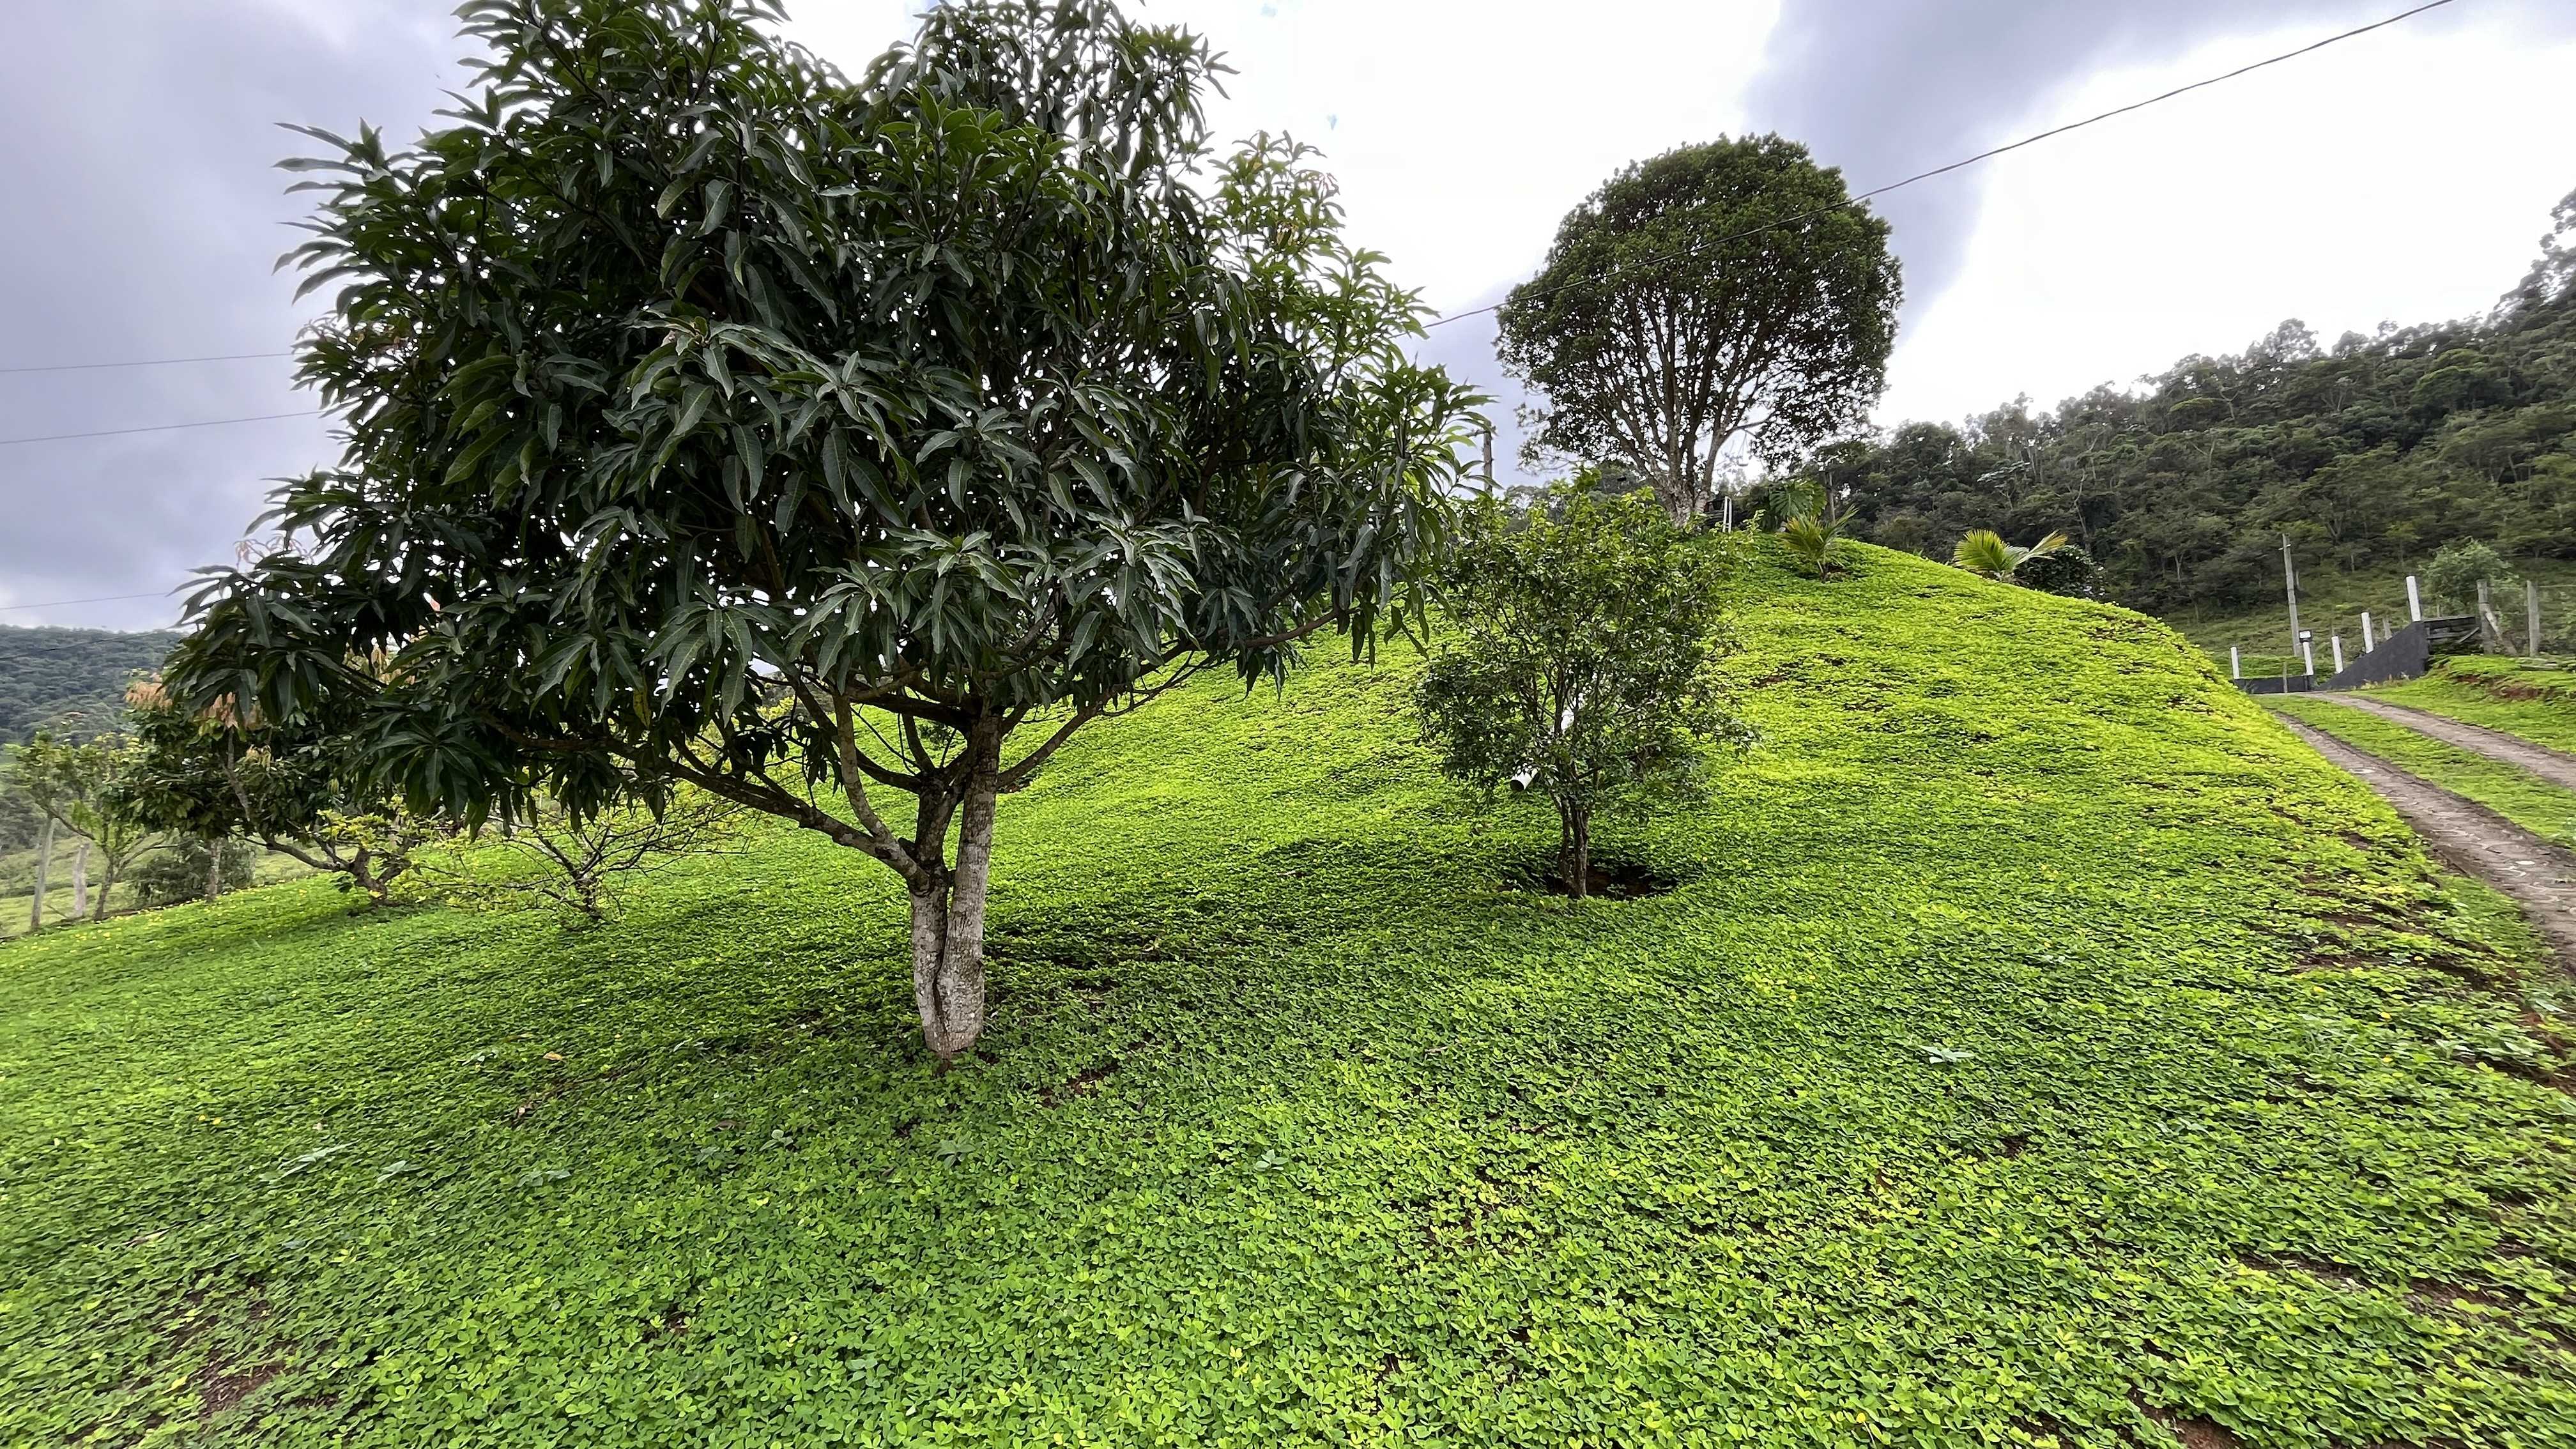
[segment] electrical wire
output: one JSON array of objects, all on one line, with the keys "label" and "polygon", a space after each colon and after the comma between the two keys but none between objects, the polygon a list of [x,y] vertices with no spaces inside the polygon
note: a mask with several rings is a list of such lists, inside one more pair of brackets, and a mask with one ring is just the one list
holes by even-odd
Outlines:
[{"label": "electrical wire", "polygon": [[107,362],[0,367],[0,376],[65,371],[99,370],[290,357],[289,351],[269,352]]},{"label": "electrical wire", "polygon": [[107,596],[81,599],[0,605],[0,612],[40,609],[109,602],[127,601],[139,599],[168,597],[172,591],[165,590],[117,596]]},{"label": "electrical wire", "polygon": [[[1712,239],[1655,260],[1679,260],[1701,251],[1857,206],[1873,198],[2092,125],[2312,53],[2325,47],[2392,25],[2454,2],[2450,0],[2430,0],[2399,13],[2319,40],[2309,44],[2172,90],[2047,130],[1905,178],[1826,206]],[[1427,329],[1498,310],[1506,303],[1501,302],[1442,316],[1425,324]],[[1529,292],[1526,299],[1545,297],[1578,285],[1591,285],[1603,279],[1587,279]]]},{"label": "electrical wire", "polygon": [[0,439],[0,446],[210,427],[291,418],[319,416],[323,409],[310,409],[304,411],[179,423],[98,430],[94,431]]}]

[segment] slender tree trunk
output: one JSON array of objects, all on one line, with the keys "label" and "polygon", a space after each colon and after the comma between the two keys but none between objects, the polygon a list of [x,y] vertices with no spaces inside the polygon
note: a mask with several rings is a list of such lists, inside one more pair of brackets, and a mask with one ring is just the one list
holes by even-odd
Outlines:
[{"label": "slender tree trunk", "polygon": [[90,841],[82,840],[76,850],[72,870],[73,908],[71,918],[75,921],[83,919],[88,915],[89,901],[87,870]]},{"label": "slender tree trunk", "polygon": [[36,904],[26,912],[26,933],[31,936],[38,931],[44,931],[44,893],[51,882],[46,882],[46,874],[51,874],[54,861],[54,817],[47,815],[44,819],[44,833],[36,844]]},{"label": "slender tree trunk", "polygon": [[103,920],[108,914],[111,896],[119,874],[117,857],[102,852],[103,873],[102,880],[91,918],[95,920]]},{"label": "slender tree trunk", "polygon": [[210,903],[219,899],[222,887],[224,840],[217,838],[210,841],[210,858],[204,899]]},{"label": "slender tree trunk", "polygon": [[911,915],[915,991],[926,1043],[945,1067],[973,1046],[985,1026],[986,986],[984,963],[985,916],[991,847],[999,787],[999,729],[979,724],[969,738],[974,757],[960,812],[958,854],[954,870],[943,872],[930,890],[913,894]]},{"label": "slender tree trunk", "polygon": [[34,876],[34,892],[29,930],[30,934],[43,929],[45,902],[49,887],[49,869],[52,857],[55,821],[47,815],[42,826]]},{"label": "slender tree trunk", "polygon": [[1562,800],[1558,802],[1561,830],[1559,874],[1571,897],[1581,899],[1589,895],[1590,852],[1589,845],[1589,807],[1576,802]]}]

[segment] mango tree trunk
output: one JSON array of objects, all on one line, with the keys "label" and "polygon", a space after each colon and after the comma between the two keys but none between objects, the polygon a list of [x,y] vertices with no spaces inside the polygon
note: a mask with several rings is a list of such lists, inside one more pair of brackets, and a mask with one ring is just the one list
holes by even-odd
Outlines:
[{"label": "mango tree trunk", "polygon": [[[986,986],[984,963],[985,912],[992,840],[1000,780],[1000,734],[980,727],[969,736],[973,760],[960,803],[957,858],[953,869],[934,870],[925,889],[915,888],[910,902],[915,996],[926,1043],[944,1068],[972,1047],[985,1026]],[[927,854],[936,862],[943,841],[931,840]]]}]

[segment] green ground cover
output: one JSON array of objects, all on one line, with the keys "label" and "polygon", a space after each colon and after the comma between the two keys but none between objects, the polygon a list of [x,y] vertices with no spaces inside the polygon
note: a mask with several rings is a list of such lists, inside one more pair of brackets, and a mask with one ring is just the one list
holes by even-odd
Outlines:
[{"label": "green ground cover", "polygon": [[595,930],[429,909],[359,920],[313,881],[0,946],[0,1442],[325,1444],[2149,1444],[2217,1424],[2250,1445],[2576,1443],[2576,1101],[2549,1085],[2568,1004],[2529,934],[2492,894],[2435,876],[2400,824],[2154,622],[1856,548],[1852,576],[1817,585],[1765,561],[1744,583],[1742,705],[1768,741],[1699,806],[1603,838],[1681,880],[1668,895],[1575,904],[1510,888],[1554,843],[1542,805],[1477,810],[1435,778],[1406,721],[1410,662],[1323,666],[1247,699],[1211,681],[1082,738],[1003,813],[995,881],[995,1023],[968,1068],[935,1077],[917,1041],[896,887],[882,869],[788,835],[658,876],[621,921]]},{"label": "green ground cover", "polygon": [[2569,661],[2533,661],[2487,656],[2464,656],[2439,662],[2433,672],[2421,678],[2365,691],[2371,696],[2508,733],[2554,749],[2576,754],[2576,664]]},{"label": "green ground cover", "polygon": [[2435,785],[2483,805],[2544,839],[2576,850],[2576,794],[2521,769],[2430,738],[2399,723],[2327,701],[2297,696],[2267,699],[2269,706],[2380,758]]}]

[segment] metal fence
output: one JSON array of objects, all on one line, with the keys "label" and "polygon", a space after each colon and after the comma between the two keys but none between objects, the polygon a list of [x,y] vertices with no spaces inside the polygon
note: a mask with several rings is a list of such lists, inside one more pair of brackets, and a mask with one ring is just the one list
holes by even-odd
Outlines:
[{"label": "metal fence", "polygon": [[2487,590],[2480,609],[2482,641],[2489,652],[2522,655],[2576,655],[2576,585],[2541,585],[2529,581]]}]

